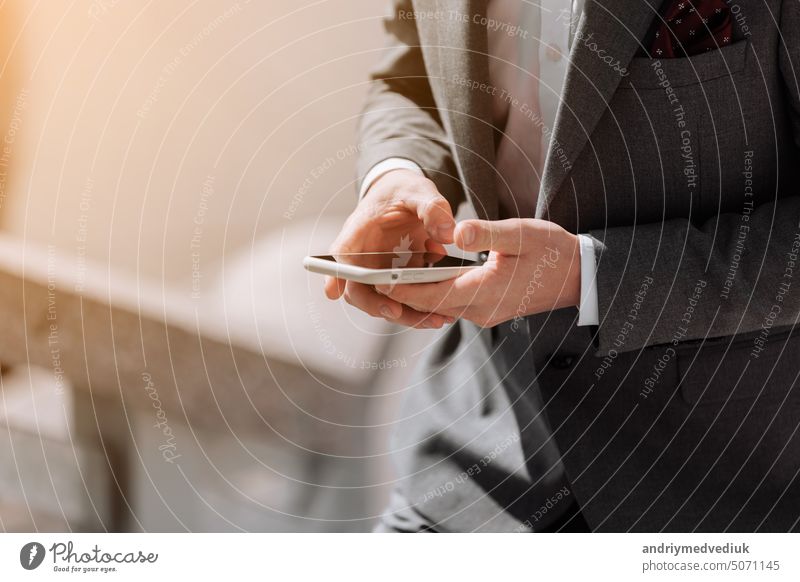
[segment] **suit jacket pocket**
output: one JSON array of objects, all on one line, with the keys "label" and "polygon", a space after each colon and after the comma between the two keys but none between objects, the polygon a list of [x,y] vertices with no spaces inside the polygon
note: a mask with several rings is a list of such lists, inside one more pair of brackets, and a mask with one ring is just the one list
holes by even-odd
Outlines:
[{"label": "suit jacket pocket", "polygon": [[681,396],[686,403],[700,406],[759,398],[770,399],[783,399],[792,387],[798,371],[798,354],[800,350],[800,331],[793,329],[786,331],[773,329],[765,336],[760,331],[740,337],[715,338],[702,342],[683,343],[678,350],[678,368]]},{"label": "suit jacket pocket", "polygon": [[678,87],[696,84],[718,78],[730,76],[743,71],[746,64],[750,41],[746,39],[734,43],[718,50],[714,50],[690,57],[664,59],[634,58],[628,68],[628,73],[619,87],[638,90],[651,89],[663,89],[667,86]]}]

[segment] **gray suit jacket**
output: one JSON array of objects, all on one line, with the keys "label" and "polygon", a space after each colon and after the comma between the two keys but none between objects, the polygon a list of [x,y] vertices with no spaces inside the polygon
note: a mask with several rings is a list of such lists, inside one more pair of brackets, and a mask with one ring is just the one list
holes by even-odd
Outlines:
[{"label": "gray suit jacket", "polygon": [[[415,513],[443,531],[526,530],[548,509],[536,493],[548,468],[531,448],[545,412],[575,497],[593,530],[710,531],[798,530],[800,517],[800,387],[800,338],[794,330],[800,311],[800,199],[797,195],[800,128],[800,5],[796,0],[738,0],[733,44],[689,58],[655,61],[635,55],[659,10],[660,0],[589,0],[579,25],[536,213],[574,232],[590,232],[596,239],[600,326],[578,329],[576,309],[569,309],[527,318],[528,327],[515,332],[507,324],[485,331],[462,321],[444,333],[409,392],[407,412],[395,433],[403,474],[398,488]],[[478,15],[485,14],[486,0],[396,0],[394,16],[385,23],[392,42],[374,78],[361,125],[361,175],[384,158],[399,156],[416,161],[454,206],[466,200],[482,218],[513,217],[514,210],[500,207],[493,165],[495,139],[489,92],[464,88],[463,78],[488,83],[487,32]],[[624,76],[602,59],[609,54],[627,68]],[[408,18],[412,9],[429,17]]]}]

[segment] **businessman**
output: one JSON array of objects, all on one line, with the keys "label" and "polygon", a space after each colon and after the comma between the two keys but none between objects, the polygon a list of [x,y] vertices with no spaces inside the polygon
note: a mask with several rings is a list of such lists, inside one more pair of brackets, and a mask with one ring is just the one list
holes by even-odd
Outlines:
[{"label": "businessman", "polygon": [[[800,338],[795,328],[800,312],[800,157],[800,3],[796,0],[451,0],[396,0],[386,24],[391,43],[374,75],[361,122],[360,201],[334,244],[333,252],[386,251],[409,235],[414,249],[440,250],[450,242],[467,251],[490,251],[484,266],[445,283],[375,287],[327,279],[326,294],[400,325],[441,330],[410,388],[393,443],[401,473],[379,531],[787,531],[800,529]],[[478,218],[455,223],[454,210],[467,203]]]}]

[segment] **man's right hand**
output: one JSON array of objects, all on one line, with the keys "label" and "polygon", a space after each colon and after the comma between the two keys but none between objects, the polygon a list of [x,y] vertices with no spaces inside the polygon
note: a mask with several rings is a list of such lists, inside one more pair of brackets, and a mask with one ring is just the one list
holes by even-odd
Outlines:
[{"label": "man's right hand", "polygon": [[[410,170],[398,169],[387,172],[374,182],[347,220],[331,249],[331,254],[365,252],[389,252],[400,246],[406,250],[445,253],[443,244],[452,243],[455,223],[449,202],[439,193],[432,181]],[[343,296],[348,303],[375,317],[380,317],[402,325],[419,328],[439,328],[453,319],[441,315],[418,312],[376,292],[373,286],[326,276],[325,291],[328,298],[337,299]],[[411,243],[407,248],[403,242]]]}]

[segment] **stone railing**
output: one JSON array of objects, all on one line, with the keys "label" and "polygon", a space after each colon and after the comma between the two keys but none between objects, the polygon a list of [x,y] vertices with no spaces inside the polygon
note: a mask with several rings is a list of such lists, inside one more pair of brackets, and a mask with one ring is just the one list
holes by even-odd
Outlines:
[{"label": "stone railing", "polygon": [[[318,466],[336,458],[355,459],[369,456],[375,433],[365,421],[377,373],[363,362],[379,362],[387,345],[384,325],[355,316],[338,304],[326,303],[319,288],[310,285],[295,256],[290,271],[268,274],[262,280],[275,282],[266,289],[254,285],[247,273],[237,275],[227,267],[220,272],[227,284],[208,287],[199,301],[98,264],[86,264],[78,284],[72,261],[54,250],[0,237],[0,360],[4,367],[39,366],[54,376],[52,397],[62,404],[72,423],[68,442],[45,438],[35,427],[17,428],[0,439],[0,491],[22,491],[26,502],[43,503],[46,511],[61,513],[75,529],[148,529],[139,519],[133,484],[147,477],[161,498],[162,490],[186,482],[190,467],[202,480],[205,452],[200,435],[220,433],[234,438],[272,444],[278,456],[298,459],[303,468],[287,479],[310,486],[300,502],[307,508],[325,481]],[[231,282],[238,276],[250,282],[248,293]],[[305,511],[287,502],[278,512]],[[138,436],[145,425],[150,444],[145,446]],[[337,335],[347,324],[356,331],[346,336]]]}]

